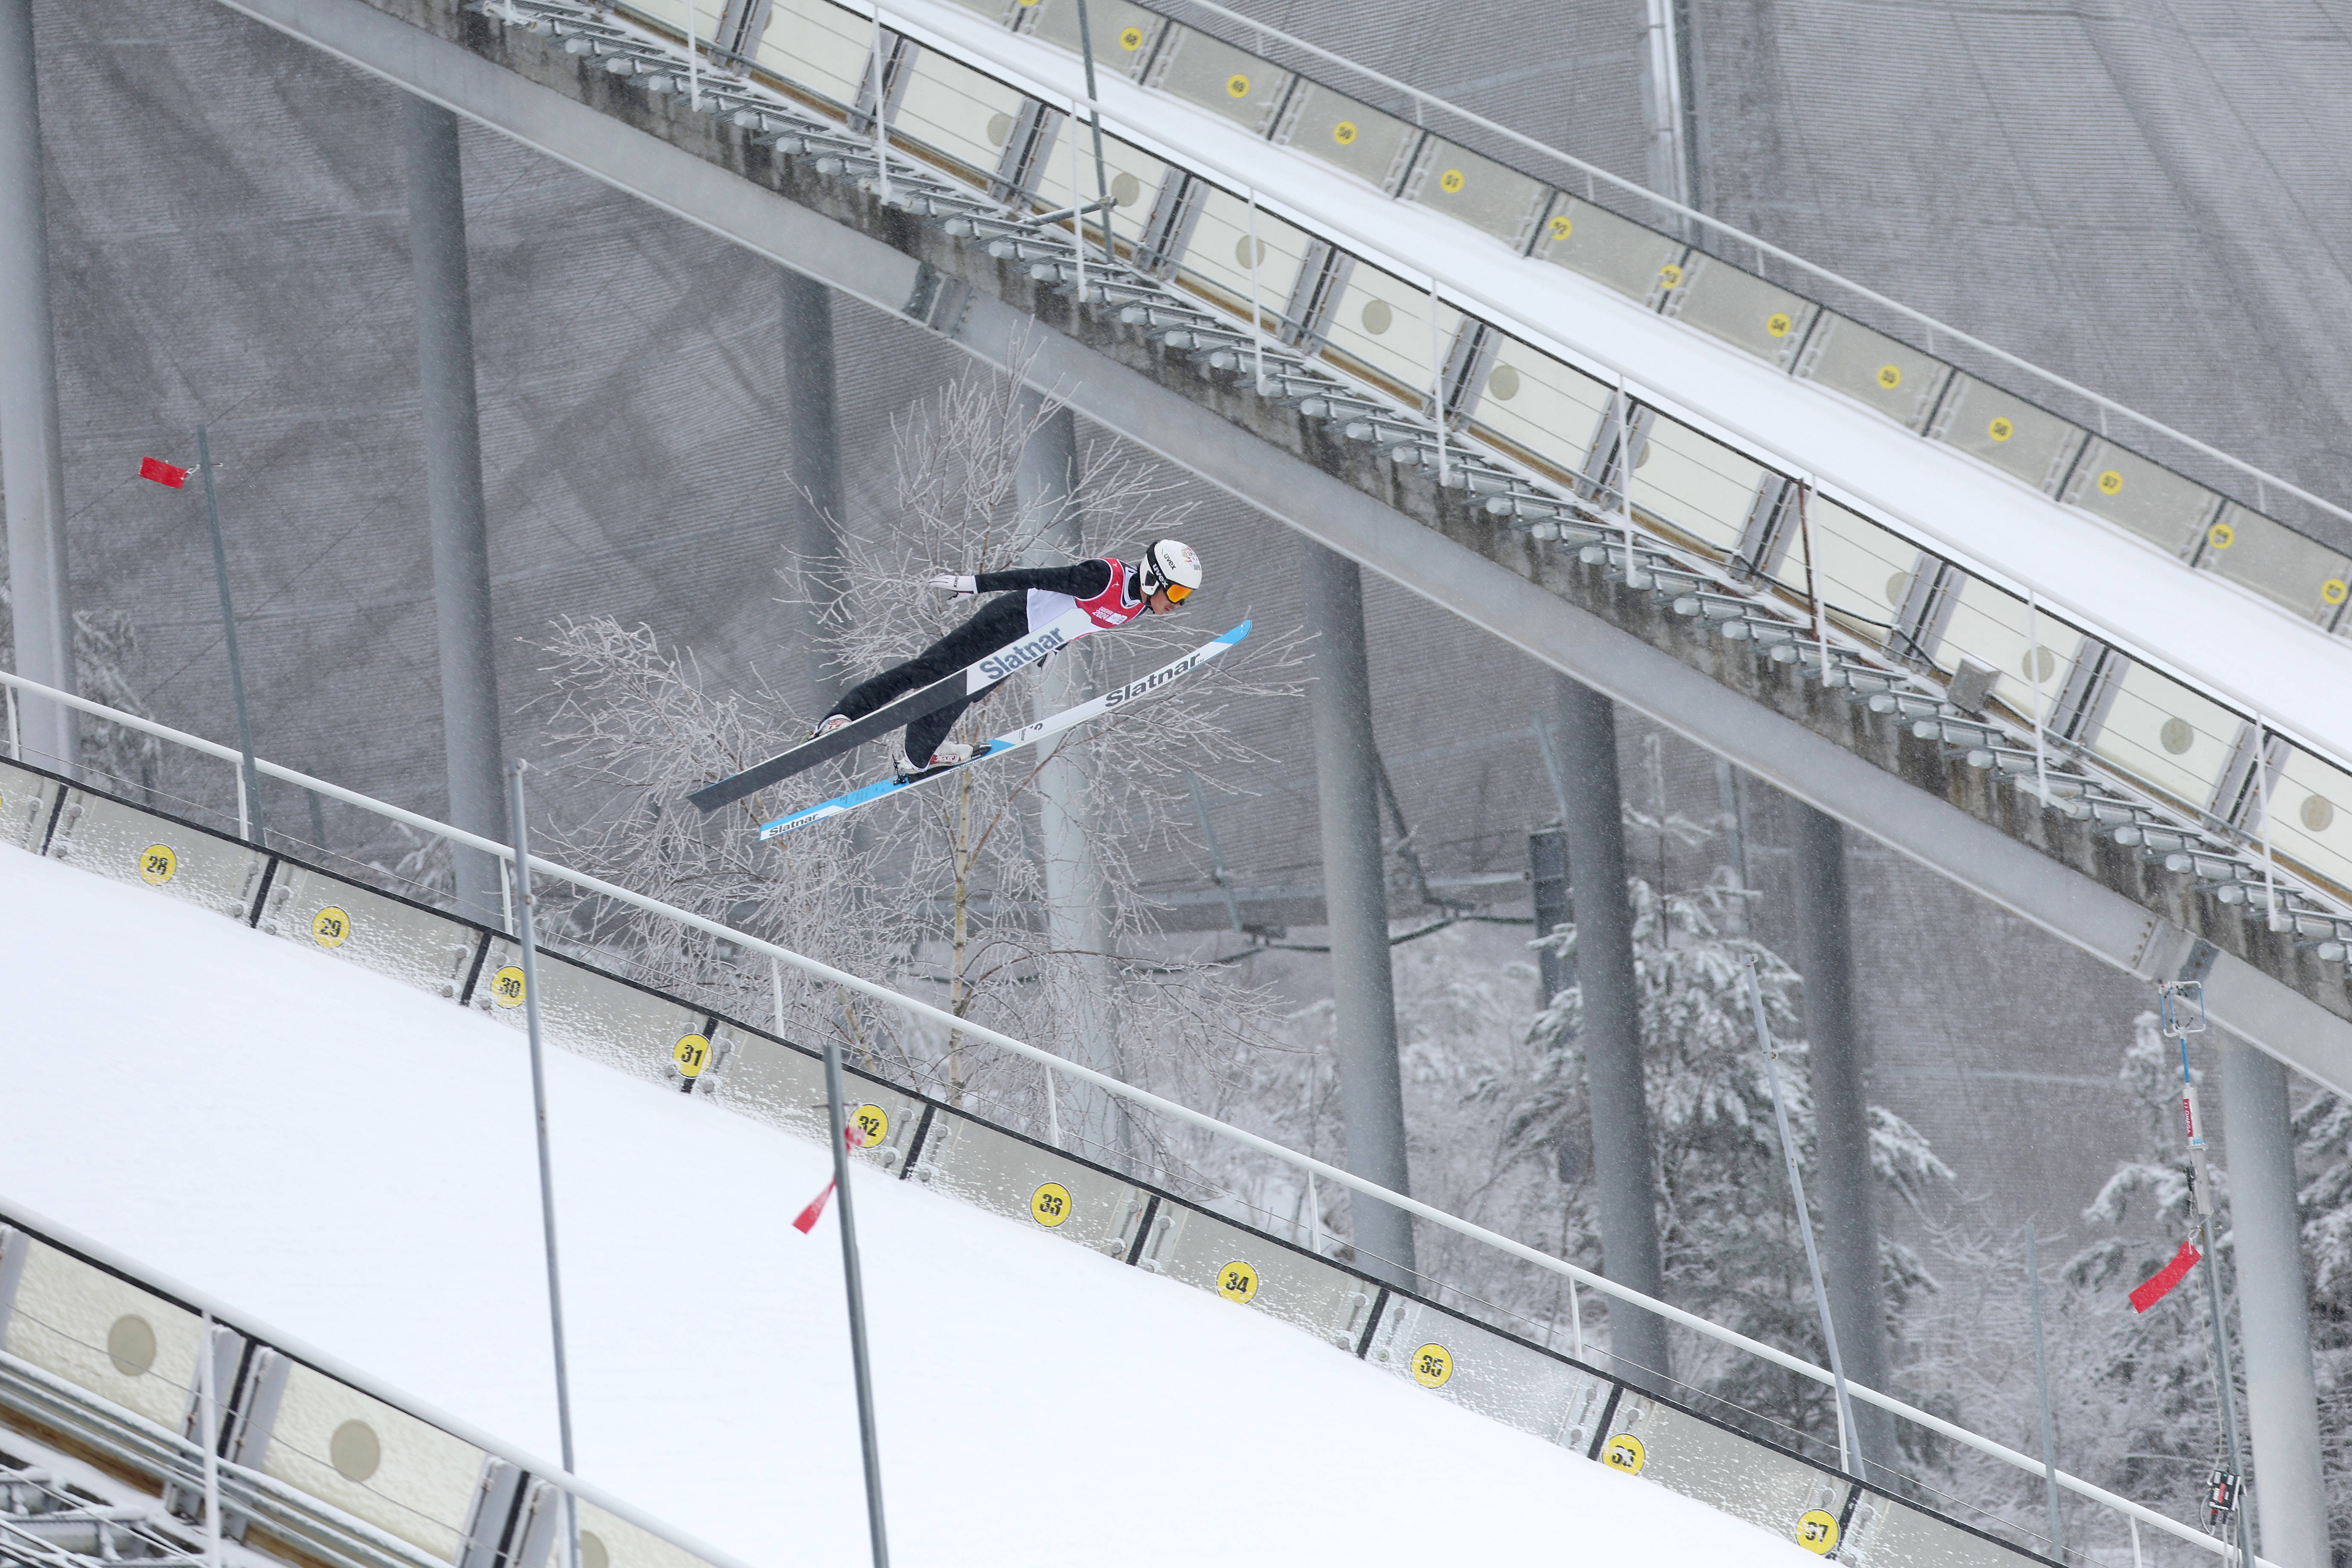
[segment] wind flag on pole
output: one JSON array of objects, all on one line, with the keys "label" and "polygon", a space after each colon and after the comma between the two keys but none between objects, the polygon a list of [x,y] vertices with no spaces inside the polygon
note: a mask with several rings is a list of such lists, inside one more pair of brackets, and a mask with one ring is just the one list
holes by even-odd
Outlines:
[{"label": "wind flag on pole", "polygon": [[184,488],[193,470],[189,468],[176,466],[151,457],[144,457],[142,460],[139,472],[142,478],[175,489]]},{"label": "wind flag on pole", "polygon": [[2159,1271],[2130,1292],[2129,1299],[2137,1313],[2145,1313],[2172,1290],[2202,1258],[2193,1242],[2184,1241],[2172,1259]]},{"label": "wind flag on pole", "polygon": [[[804,1235],[811,1233],[819,1220],[835,1188],[835,1182],[830,1178],[824,1187],[792,1222],[794,1228]],[[859,1128],[854,1122],[844,1130],[845,1142],[853,1149],[862,1146],[864,1140]]]}]

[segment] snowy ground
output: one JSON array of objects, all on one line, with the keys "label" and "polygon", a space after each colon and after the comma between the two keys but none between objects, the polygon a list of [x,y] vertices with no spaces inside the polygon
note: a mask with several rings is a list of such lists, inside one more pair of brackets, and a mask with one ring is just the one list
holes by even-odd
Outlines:
[{"label": "snowy ground", "polygon": [[[0,1142],[0,1193],[531,1450],[555,1451],[526,1063],[520,1033],[325,956],[143,889],[0,848],[0,1054],[9,1131]],[[1477,1417],[1265,1319],[874,1173],[858,1184],[895,1551],[905,1564],[1242,1561],[1348,1564],[1539,1552],[1666,1565],[1813,1561],[1796,1545]],[[863,1529],[835,1242],[830,1221],[803,1239],[786,1222],[826,1174],[820,1148],[555,1052],[551,1088],[583,1474],[750,1561],[859,1562]]]}]

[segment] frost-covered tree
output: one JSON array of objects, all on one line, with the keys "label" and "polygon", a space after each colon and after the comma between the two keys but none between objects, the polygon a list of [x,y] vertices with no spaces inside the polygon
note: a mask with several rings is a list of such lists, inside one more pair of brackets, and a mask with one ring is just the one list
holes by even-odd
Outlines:
[{"label": "frost-covered tree", "polygon": [[[1670,1298],[1713,1321],[1825,1363],[1826,1352],[1777,1132],[1769,1082],[1744,987],[1752,963],[1779,1045],[1780,1080],[1801,1168],[1810,1175],[1815,1166],[1817,1132],[1795,996],[1801,976],[1761,942],[1724,932],[1725,890],[1660,894],[1643,878],[1628,879],[1647,1095],[1653,1128],[1660,1237]],[[1590,1142],[1580,987],[1570,986],[1533,1020],[1529,1037],[1544,1047],[1533,1092],[1517,1112],[1512,1141],[1528,1160],[1578,1173],[1567,1194],[1581,1237],[1597,1236],[1597,1202],[1580,1154]],[[1825,1390],[1705,1342],[1679,1351],[1681,1380],[1732,1405],[1815,1433],[1834,1431],[1835,1417]],[[1885,1107],[1870,1107],[1872,1169],[1887,1194],[1912,1205],[1951,1174],[1917,1131]],[[1884,1237],[1877,1260],[1888,1300],[1889,1332],[1899,1347],[1908,1305],[1937,1285],[1913,1250]],[[1545,940],[1566,958],[1577,951],[1571,926]],[[1598,1262],[1597,1241],[1587,1240],[1584,1261]]]},{"label": "frost-covered tree", "polygon": [[[78,694],[142,718],[152,717],[127,673],[139,652],[136,627],[122,611],[75,611],[75,656]],[[140,731],[82,714],[78,722],[79,762],[96,782],[119,792],[152,795],[163,759],[162,742]],[[15,656],[12,594],[5,576],[0,576],[0,643]]]}]

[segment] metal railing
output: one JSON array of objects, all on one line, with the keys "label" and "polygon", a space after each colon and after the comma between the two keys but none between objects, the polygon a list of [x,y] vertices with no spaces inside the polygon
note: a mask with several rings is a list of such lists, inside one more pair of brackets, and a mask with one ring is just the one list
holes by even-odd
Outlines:
[{"label": "metal railing", "polygon": [[[693,911],[532,855],[528,871],[734,945],[923,1021],[988,1043],[1042,1068],[1360,1195],[1566,1279],[1571,1291],[1580,1286],[1829,1389],[1836,1386],[1832,1373],[1794,1355],[1339,1167],[971,1020]],[[256,758],[257,773],[457,845],[493,856],[512,873],[512,847],[277,763]],[[54,701],[240,768],[241,751],[0,670],[0,679],[11,690]],[[1847,1384],[1852,1396],[2040,1480],[2049,1472],[2045,1463],[1875,1389]],[[2228,1543],[2062,1470],[2055,1478],[2063,1489],[2137,1522],[2227,1558]]]}]

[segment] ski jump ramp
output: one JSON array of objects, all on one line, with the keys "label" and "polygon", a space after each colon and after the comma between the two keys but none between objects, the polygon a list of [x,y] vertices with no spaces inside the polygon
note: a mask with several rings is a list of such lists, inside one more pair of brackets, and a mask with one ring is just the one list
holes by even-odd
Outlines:
[{"label": "ski jump ramp", "polygon": [[[112,1259],[180,1281],[262,1342],[317,1345],[378,1381],[367,1399],[312,1368],[287,1388],[262,1469],[394,1536],[392,1563],[487,1565],[467,1498],[487,1444],[556,1449],[528,1063],[520,1033],[506,1022],[146,888],[0,846],[0,981],[9,1134],[0,1141],[0,1223],[94,1239]],[[1793,1541],[1462,1408],[1281,1322],[861,1164],[857,1192],[889,1512],[898,1562],[918,1564],[1380,1563],[1456,1558],[1466,1538],[1518,1561],[1573,1555],[1690,1568],[1812,1561]],[[788,1221],[831,1173],[824,1146],[559,1049],[549,1054],[550,1103],[581,1473],[620,1497],[589,1515],[613,1568],[863,1562],[865,1517],[836,1245]],[[22,1357],[170,1427],[184,1405],[194,1327],[48,1250],[26,1269],[20,1230],[0,1277],[0,1420]],[[133,1314],[158,1325],[163,1378],[122,1373],[107,1326]],[[330,1434],[352,1420],[377,1432],[381,1468],[357,1481],[329,1474]],[[203,870],[189,836],[166,829],[188,877]],[[373,1399],[424,1411],[423,1424],[383,1413]],[[663,1519],[687,1527],[682,1544],[652,1532]]]},{"label": "ski jump ramp", "polygon": [[2201,975],[2214,1016],[2324,1083],[2352,1090],[2352,1011],[2343,962],[2352,911],[2352,651],[2339,636],[2352,562],[2264,514],[2300,492],[2153,426],[2135,426],[2224,491],[2166,468],[2104,433],[2115,405],[2082,394],[2078,423],[1983,380],[1999,351],[1906,342],[1738,266],[1745,240],[1696,247],[1625,213],[1694,223],[1595,188],[1557,156],[1512,169],[1192,26],[1121,0],[1095,7],[1111,240],[1074,241],[1067,213],[1097,191],[1072,0],[888,0],[877,11],[802,0],[225,0],[221,2],[1028,377],[1081,412],[2115,965],[2152,980]]},{"label": "ski jump ramp", "polygon": [[[0,762],[0,977],[11,1137],[0,1141],[0,1422],[185,1496],[196,1464],[188,1385],[202,1310],[224,1320],[226,1493],[238,1515],[329,1568],[546,1568],[555,1490],[572,1485],[593,1509],[603,1568],[739,1568],[785,1542],[854,1550],[859,1518],[827,1250],[787,1227],[830,1163],[823,1075],[808,1050],[697,1003],[542,950],[535,983],[554,1070],[551,1116],[583,1485],[541,1462],[551,1407],[517,947],[509,934],[404,899],[372,868],[332,870],[11,763]],[[1657,1560],[1810,1548],[1865,1568],[2022,1568],[2040,1537],[1993,1514],[1957,1521],[1841,1470],[1840,1450],[1724,1401],[1593,1364],[1577,1308],[1579,1288],[1634,1301],[1718,1345],[1822,1383],[1822,1369],[1393,1193],[1423,1221],[1536,1265],[1567,1307],[1567,1335],[1427,1279],[1385,1284],[1210,1182],[1175,1191],[851,1068],[882,1413],[901,1537],[963,1562],[1117,1552],[1120,1561],[1195,1561],[1209,1542],[1308,1563],[1457,1550],[1465,1528],[1505,1546],[1617,1546]],[[2198,1530],[2058,1471],[2056,1484],[2161,1538],[2221,1553]],[[1859,1385],[1853,1395],[2037,1479],[2040,1461]],[[1129,1089],[1143,1106],[1259,1155],[1361,1184],[1196,1111]],[[890,992],[871,997],[1109,1088],[1112,1081]],[[488,843],[262,761],[262,771],[478,848]],[[534,871],[667,921],[701,919],[536,858]],[[737,948],[865,986],[736,931]],[[121,715],[116,720],[226,759],[236,752]],[[1673,1499],[1609,1488],[1633,1477]]]}]

